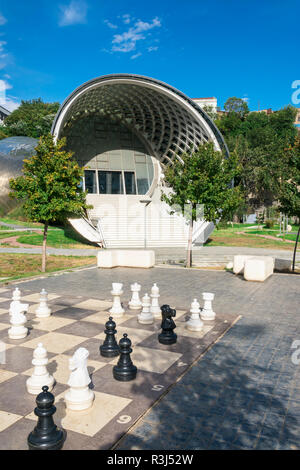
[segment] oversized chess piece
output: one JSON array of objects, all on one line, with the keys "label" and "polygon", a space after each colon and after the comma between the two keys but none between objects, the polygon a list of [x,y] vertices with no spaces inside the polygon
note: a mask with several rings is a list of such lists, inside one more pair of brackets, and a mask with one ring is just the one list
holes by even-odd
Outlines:
[{"label": "oversized chess piece", "polygon": [[112,283],[112,289],[111,293],[113,297],[113,303],[112,307],[109,311],[110,313],[116,317],[122,317],[125,311],[122,307],[120,299],[120,297],[123,293],[122,289],[123,285],[122,283]]},{"label": "oversized chess piece", "polygon": [[214,293],[204,293],[202,294],[204,302],[204,306],[200,314],[201,315],[201,319],[205,321],[205,320],[210,321],[214,320],[216,315],[212,308],[212,302],[214,299]]},{"label": "oversized chess piece", "polygon": [[12,314],[12,311],[14,307],[20,304],[21,304],[21,292],[19,288],[17,288],[13,291],[12,302],[10,304],[9,314]]},{"label": "oversized chess piece", "polygon": [[65,393],[65,398],[67,409],[79,411],[88,409],[92,406],[94,398],[94,392],[88,387],[91,381],[87,367],[87,360],[89,353],[87,349],[80,347],[69,360],[69,369],[72,371],[68,382],[70,389]]},{"label": "oversized chess piece", "polygon": [[191,305],[190,313],[191,313],[190,317],[186,323],[186,328],[191,331],[201,331],[203,327],[203,323],[200,318],[200,305],[196,298],[194,299]]},{"label": "oversized chess piece", "polygon": [[139,297],[139,293],[141,289],[141,285],[135,282],[135,283],[131,285],[132,298],[130,300],[128,305],[130,309],[136,310],[141,308],[142,307],[142,303]]},{"label": "oversized chess piece", "polygon": [[116,327],[116,323],[114,322],[112,317],[109,317],[109,321],[105,323],[105,331],[106,337],[103,344],[99,347],[101,356],[106,357],[114,357],[119,355],[120,354],[120,350],[117,342],[115,336],[117,332]]},{"label": "oversized chess piece", "polygon": [[42,392],[37,396],[36,401],[37,406],[34,411],[35,415],[39,418],[37,424],[33,431],[29,435],[27,441],[28,442],[29,450],[61,450],[66,438],[66,432],[55,425],[53,418],[54,413],[56,412],[56,408],[54,405],[54,395],[48,391],[48,386],[42,386]]},{"label": "oversized chess piece", "polygon": [[176,310],[169,307],[171,306],[168,305],[163,305],[161,308],[162,317],[162,321],[161,325],[162,331],[158,336],[158,339],[161,344],[169,345],[173,344],[177,342],[177,337],[176,332],[175,334],[173,330],[176,328],[176,325],[172,318],[176,316]]},{"label": "oversized chess piece", "polygon": [[48,305],[47,303],[48,299],[48,295],[45,289],[42,289],[41,293],[40,291],[40,302],[39,306],[36,311],[36,317],[39,318],[45,318],[50,316],[51,314],[51,310]]},{"label": "oversized chess piece", "polygon": [[137,371],[137,367],[133,363],[131,359],[130,354],[132,353],[131,342],[126,333],[124,333],[122,338],[119,343],[120,353],[120,357],[118,363],[113,368],[113,376],[116,380],[121,381],[130,381],[136,378]]},{"label": "oversized chess piece", "polygon": [[142,324],[150,324],[154,323],[154,317],[150,310],[151,303],[150,298],[147,293],[145,295],[142,300],[142,304],[143,308],[141,312],[138,316],[138,322]]},{"label": "oversized chess piece", "polygon": [[20,303],[16,305],[12,308],[12,312],[10,316],[10,321],[11,327],[8,331],[8,335],[10,339],[21,339],[26,337],[28,333],[28,328],[24,326],[26,325],[27,319],[24,313],[28,310],[29,305]]},{"label": "oversized chess piece", "polygon": [[152,301],[151,304],[150,311],[154,316],[156,318],[160,318],[161,316],[161,311],[159,305],[158,298],[160,297],[159,290],[159,289],[156,283],[154,283],[151,289],[151,293],[150,296]]},{"label": "oversized chess piece", "polygon": [[53,387],[54,383],[54,379],[47,370],[46,366],[48,363],[47,352],[42,343],[39,343],[37,348],[34,350],[32,363],[34,366],[34,370],[32,376],[27,379],[26,383],[27,391],[31,394],[36,395],[41,390],[43,386],[48,386],[49,391],[51,391]]}]

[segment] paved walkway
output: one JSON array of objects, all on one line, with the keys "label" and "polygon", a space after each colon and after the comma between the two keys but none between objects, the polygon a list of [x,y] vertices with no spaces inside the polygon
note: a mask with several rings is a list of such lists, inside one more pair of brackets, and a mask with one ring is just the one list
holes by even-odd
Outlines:
[{"label": "paved walkway", "polygon": [[154,268],[149,270],[118,268],[111,270],[92,269],[63,274],[49,278],[22,282],[21,287],[39,292],[43,286],[49,291],[63,293],[67,296],[74,294],[91,295],[101,298],[110,298],[111,282],[124,282],[124,293],[129,293],[129,285],[137,280],[142,284],[143,292],[149,291],[154,281],[160,286],[161,301],[176,306],[188,307],[194,297],[201,298],[201,291],[216,292],[214,307],[216,312],[230,312],[243,315],[230,331],[206,353],[150,412],[145,415],[119,445],[119,449],[288,449],[300,449],[300,366],[292,363],[292,353],[296,351],[291,348],[293,341],[300,340],[300,275],[276,274],[263,283],[248,282],[229,273],[165,268]]}]

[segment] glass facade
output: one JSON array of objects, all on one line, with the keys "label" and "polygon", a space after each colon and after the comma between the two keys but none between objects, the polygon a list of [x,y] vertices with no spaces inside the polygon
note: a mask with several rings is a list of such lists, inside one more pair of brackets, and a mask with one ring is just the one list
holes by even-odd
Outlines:
[{"label": "glass facade", "polygon": [[154,172],[152,160],[150,156],[144,153],[126,149],[127,150],[115,150],[98,155],[91,159],[85,166],[85,170],[84,187],[89,193],[98,194],[108,194],[145,195],[149,189],[154,176]]}]

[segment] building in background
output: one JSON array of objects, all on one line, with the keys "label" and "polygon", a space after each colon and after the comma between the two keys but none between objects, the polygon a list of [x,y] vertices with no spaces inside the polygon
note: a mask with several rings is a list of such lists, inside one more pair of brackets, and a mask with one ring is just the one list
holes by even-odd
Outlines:
[{"label": "building in background", "polygon": [[0,105],[0,125],[3,125],[5,118],[11,114],[10,111],[9,111],[5,108]]},{"label": "building in background", "polygon": [[192,98],[193,101],[199,106],[203,109],[208,109],[212,112],[215,113],[219,110],[217,104],[217,98],[213,97],[206,97],[202,98]]}]

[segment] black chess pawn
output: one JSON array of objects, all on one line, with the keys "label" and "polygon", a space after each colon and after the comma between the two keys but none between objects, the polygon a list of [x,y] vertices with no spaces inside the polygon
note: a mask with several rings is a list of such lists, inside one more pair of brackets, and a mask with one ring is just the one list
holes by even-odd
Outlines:
[{"label": "black chess pawn", "polygon": [[115,336],[117,332],[116,327],[116,323],[114,322],[112,317],[109,317],[109,321],[106,322],[105,327],[105,331],[106,337],[103,343],[100,347],[100,352],[101,356],[106,357],[114,357],[119,355],[120,353],[120,349],[115,338]]},{"label": "black chess pawn", "polygon": [[130,381],[136,378],[137,371],[137,367],[133,363],[130,356],[132,350],[131,346],[131,342],[126,333],[125,333],[119,343],[120,353],[120,357],[117,365],[113,367],[113,376],[116,380],[123,381]]},{"label": "black chess pawn", "polygon": [[57,409],[54,405],[54,395],[48,391],[48,386],[42,386],[43,391],[37,396],[36,401],[37,406],[34,411],[35,415],[38,416],[38,421],[36,426],[33,431],[29,435],[27,441],[30,450],[58,450],[62,449],[66,436],[66,432],[56,426],[53,420],[53,415]]},{"label": "black chess pawn", "polygon": [[173,344],[177,342],[177,337],[176,332],[175,334],[173,330],[176,328],[176,325],[172,318],[176,316],[176,310],[169,307],[171,306],[168,305],[165,305],[161,306],[162,317],[162,321],[161,325],[162,331],[158,336],[158,339],[161,344],[169,345]]}]

